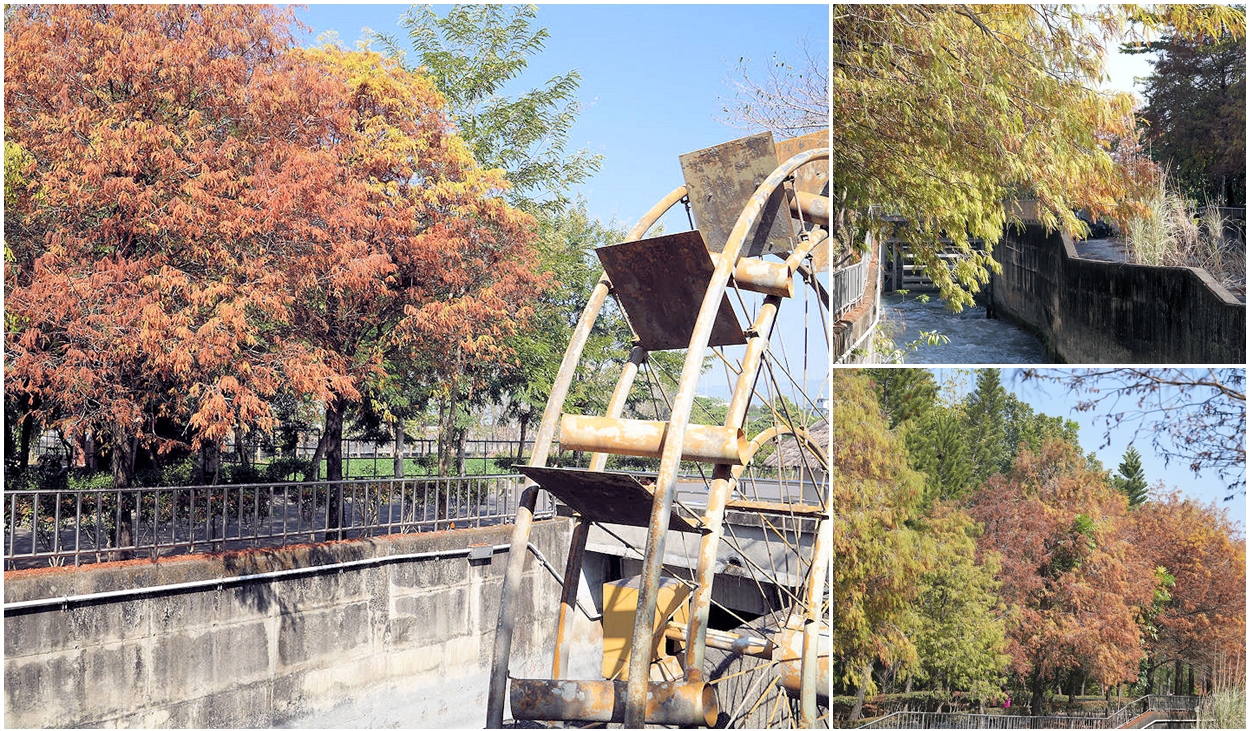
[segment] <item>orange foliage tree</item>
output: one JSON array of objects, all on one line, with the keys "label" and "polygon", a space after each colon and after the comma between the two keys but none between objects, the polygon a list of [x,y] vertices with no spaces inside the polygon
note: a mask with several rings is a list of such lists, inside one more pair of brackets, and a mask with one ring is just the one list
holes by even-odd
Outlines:
[{"label": "orange foliage tree", "polygon": [[1065,442],[1049,441],[1037,452],[1021,451],[1009,476],[994,476],[972,501],[971,515],[985,526],[979,542],[980,551],[998,551],[1002,558],[1000,595],[1008,607],[1007,636],[1013,671],[1025,681],[1032,695],[1032,714],[1041,715],[1044,690],[1063,673],[1087,673],[1105,688],[1135,678],[1142,654],[1139,621],[1142,608],[1151,604],[1156,581],[1150,567],[1135,554],[1131,542],[1126,498],[1108,486],[1105,473],[1091,466],[1078,450]]},{"label": "orange foliage tree", "polygon": [[285,28],[290,13],[257,7],[21,6],[5,12],[5,130],[27,153],[22,189],[6,216],[6,396],[30,397],[40,408],[26,416],[55,427],[71,438],[90,432],[112,443],[114,484],[130,485],[135,449],[146,443],[168,449],[171,440],[156,435],[161,418],[191,423],[187,441],[218,440],[236,423],[264,427],[272,424],[266,401],[281,384],[283,355],[266,331],[266,322],[283,320],[287,301],[259,237],[248,228],[248,182],[264,145],[264,131],[251,124],[252,81],[260,70],[275,64],[290,38]]},{"label": "orange foliage tree", "polygon": [[[504,205],[502,173],[478,169],[445,118],[441,99],[427,79],[369,53],[291,47],[290,12],[254,6],[21,6],[6,17],[5,127],[28,156],[17,205],[6,215],[8,348],[5,391],[33,398],[40,407],[31,415],[69,435],[90,431],[112,438],[115,485],[129,485],[135,446],[150,442],[167,449],[173,440],[156,436],[161,418],[184,424],[179,442],[217,444],[235,427],[270,429],[275,422],[268,402],[281,388],[326,404],[327,427],[322,442],[335,456],[345,409],[385,376],[384,361],[400,358],[435,369],[450,343],[479,359],[506,359],[502,341],[541,284],[531,274],[530,219]],[[331,459],[330,477],[342,471]]]},{"label": "orange foliage tree", "polygon": [[1227,511],[1184,498],[1174,491],[1156,491],[1152,498],[1133,511],[1135,549],[1152,566],[1162,567],[1175,582],[1168,590],[1170,597],[1151,620],[1151,630],[1146,637],[1146,692],[1153,692],[1155,670],[1171,661],[1177,663],[1175,692],[1189,692],[1182,684],[1181,665],[1191,666],[1189,678],[1197,689],[1211,690],[1222,681],[1238,682],[1243,678],[1220,678],[1220,672],[1230,666],[1245,669],[1239,661],[1245,654],[1246,548],[1244,537],[1229,519]]},{"label": "orange foliage tree", "polygon": [[[376,54],[325,47],[291,53],[289,72],[261,85],[267,102],[262,123],[280,139],[265,167],[267,199],[258,209],[271,219],[264,227],[297,225],[277,242],[298,337],[334,376],[325,383],[326,425],[321,444],[327,455],[327,479],[342,478],[340,444],[344,413],[366,388],[383,389],[395,377],[428,379],[432,390],[463,369],[461,361],[494,362],[512,357],[503,342],[530,313],[530,304],[546,283],[536,274],[532,218],[509,207],[500,196],[506,185],[500,170],[479,170],[446,118],[441,97],[428,79]],[[386,364],[397,362],[411,367],[387,370]]]}]

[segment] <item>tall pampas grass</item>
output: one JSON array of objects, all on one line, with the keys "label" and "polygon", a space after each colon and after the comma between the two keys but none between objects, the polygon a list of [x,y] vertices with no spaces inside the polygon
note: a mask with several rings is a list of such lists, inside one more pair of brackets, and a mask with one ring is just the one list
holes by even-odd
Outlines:
[{"label": "tall pampas grass", "polygon": [[1213,691],[1200,701],[1197,710],[1198,728],[1233,729],[1242,729],[1247,728],[1246,722],[1247,718],[1246,707],[1247,700],[1244,668],[1241,657],[1234,657],[1231,661],[1219,663],[1213,679]]},{"label": "tall pampas grass", "polygon": [[1226,222],[1217,207],[1207,203],[1200,213],[1193,203],[1170,188],[1168,176],[1162,175],[1149,197],[1142,201],[1146,209],[1144,214],[1127,222],[1125,234],[1132,260],[1138,263],[1157,266],[1188,266],[1204,269],[1223,286],[1236,293],[1245,293],[1245,250],[1236,241],[1225,240]]}]

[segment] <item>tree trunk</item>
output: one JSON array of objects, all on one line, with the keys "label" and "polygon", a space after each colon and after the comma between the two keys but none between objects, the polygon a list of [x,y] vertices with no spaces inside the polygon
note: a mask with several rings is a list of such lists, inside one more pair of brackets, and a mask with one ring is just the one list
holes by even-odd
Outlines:
[{"label": "tree trunk", "polygon": [[98,456],[96,447],[95,434],[93,431],[87,431],[84,436],[85,466],[90,472],[94,473],[98,468]]},{"label": "tree trunk", "polygon": [[345,537],[342,530],[343,492],[342,480],[343,476],[342,437],[344,404],[341,399],[335,398],[326,405],[324,438],[326,461],[326,475],[328,495],[327,500],[327,527],[326,540],[336,540]]},{"label": "tree trunk", "polygon": [[19,463],[23,469],[30,467],[30,455],[32,439],[35,423],[34,418],[28,414],[21,422],[20,438],[20,461]]},{"label": "tree trunk", "polygon": [[466,475],[466,468],[465,453],[467,434],[467,428],[461,428],[457,426],[455,430],[456,440],[456,474],[462,477]]},{"label": "tree trunk", "polygon": [[1178,658],[1175,662],[1175,668],[1173,688],[1173,695],[1183,695],[1183,680],[1184,676],[1183,669],[1182,660]]},{"label": "tree trunk", "polygon": [[199,458],[199,469],[198,484],[207,485],[216,485],[219,479],[221,462],[221,443],[213,441],[205,441],[201,446]]},{"label": "tree trunk", "polygon": [[1154,693],[1155,673],[1157,667],[1153,664],[1148,664],[1146,675],[1146,683],[1145,694],[1149,695]]},{"label": "tree trunk", "polygon": [[393,447],[394,451],[393,464],[393,477],[401,480],[404,476],[404,443],[405,437],[404,424],[402,419],[397,419],[393,427]]},{"label": "tree trunk", "polygon": [[245,470],[250,468],[252,464],[251,456],[246,441],[246,435],[244,430],[241,426],[235,428],[235,443],[236,453],[238,454],[240,467]]},{"label": "tree trunk", "polygon": [[446,477],[455,474],[454,456],[455,438],[455,415],[457,408],[457,390],[453,387],[450,393],[445,398],[440,399],[438,449],[438,476]]},{"label": "tree trunk", "polygon": [[528,423],[532,416],[532,411],[526,411],[518,416],[519,432],[519,436],[517,453],[515,461],[518,464],[525,464],[524,449]]},{"label": "tree trunk", "polygon": [[[119,510],[117,532],[117,547],[135,546],[135,503],[133,494],[127,490],[133,485],[133,470],[136,447],[135,440],[125,425],[114,422],[111,429],[113,442],[112,471],[113,489],[118,490]],[[133,556],[133,551],[123,551],[115,555],[120,560],[128,560]]]},{"label": "tree trunk", "polygon": [[871,664],[863,670],[861,681],[856,688],[854,704],[850,712],[849,720],[853,721],[861,719],[863,714],[863,708],[867,684],[870,677]]},{"label": "tree trunk", "polygon": [[1035,669],[1032,676],[1030,684],[1031,695],[1030,706],[1030,714],[1033,716],[1039,716],[1043,715],[1045,679],[1043,674],[1040,669]]}]

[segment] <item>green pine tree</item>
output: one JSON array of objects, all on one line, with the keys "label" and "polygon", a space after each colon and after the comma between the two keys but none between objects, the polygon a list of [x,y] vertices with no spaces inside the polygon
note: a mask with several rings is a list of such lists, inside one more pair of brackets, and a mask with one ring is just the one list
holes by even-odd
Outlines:
[{"label": "green pine tree", "polygon": [[964,423],[958,410],[938,406],[929,411],[906,430],[906,441],[909,464],[913,469],[925,473],[924,505],[926,509],[938,500],[956,499],[964,496],[976,487],[973,478],[973,464]]},{"label": "green pine tree", "polygon": [[891,429],[908,420],[921,417],[933,407],[937,398],[937,384],[932,371],[918,368],[877,368],[864,370],[875,385],[879,401],[889,420],[889,425]]},{"label": "green pine tree", "polygon": [[992,475],[1006,471],[1011,463],[1011,449],[1007,442],[1006,418],[1007,414],[1007,391],[1002,387],[999,369],[983,369],[978,372],[975,390],[967,397],[965,409],[968,441],[973,465],[973,476],[977,484],[981,484]]},{"label": "green pine tree", "polygon": [[1126,452],[1118,469],[1118,474],[1112,476],[1112,483],[1115,488],[1126,494],[1129,500],[1130,507],[1136,507],[1147,500],[1148,485],[1141,462],[1141,455],[1135,448],[1130,446]]}]

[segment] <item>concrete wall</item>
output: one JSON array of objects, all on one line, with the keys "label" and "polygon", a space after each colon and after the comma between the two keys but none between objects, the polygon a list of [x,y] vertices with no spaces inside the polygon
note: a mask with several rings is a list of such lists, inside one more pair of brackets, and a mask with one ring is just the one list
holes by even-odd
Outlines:
[{"label": "concrete wall", "polygon": [[1002,274],[993,276],[992,295],[996,313],[1037,333],[1057,362],[1074,363],[1235,364],[1245,362],[1245,306],[1201,270],[1181,267],[1158,267],[1078,259],[1072,241],[1058,232],[1046,233],[1042,225],[1029,223],[1022,232],[1010,229],[992,254],[1002,266]]},{"label": "concrete wall", "polygon": [[[211,587],[4,612],[6,727],[233,727],[304,726],[481,727],[506,550],[471,564],[465,556],[433,559],[401,559],[367,566]],[[156,586],[387,556],[508,543],[510,525],[324,544],[72,568],[6,572],[4,583],[5,602]],[[559,585],[531,553],[519,605],[511,671],[514,676],[548,677]],[[562,572],[572,525],[564,518],[536,523],[531,542]],[[584,673],[598,672],[599,655],[594,626],[579,614],[574,658],[587,659]]]}]

